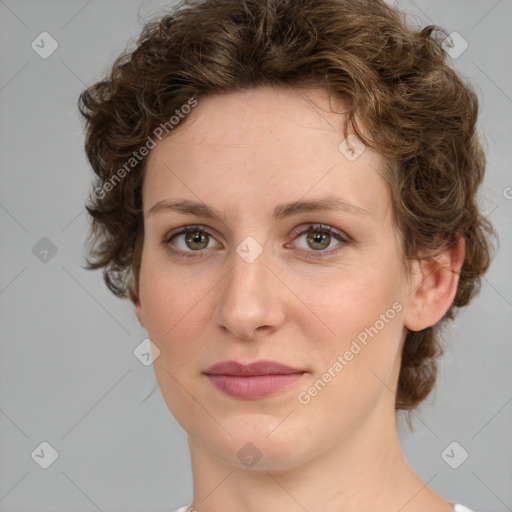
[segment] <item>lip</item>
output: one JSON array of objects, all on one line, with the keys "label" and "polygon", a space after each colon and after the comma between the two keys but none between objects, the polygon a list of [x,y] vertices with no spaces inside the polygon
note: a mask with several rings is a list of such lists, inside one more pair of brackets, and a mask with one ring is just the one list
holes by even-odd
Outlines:
[{"label": "lip", "polygon": [[247,364],[243,364],[236,361],[226,361],[218,363],[208,368],[204,373],[210,375],[250,376],[267,375],[283,375],[295,373],[304,373],[306,370],[295,368],[273,361],[262,360]]},{"label": "lip", "polygon": [[255,399],[264,397],[275,393],[291,386],[305,374],[305,370],[295,368],[272,361],[258,361],[247,365],[234,361],[226,361],[213,365],[204,372],[215,387],[229,396],[244,399]]}]

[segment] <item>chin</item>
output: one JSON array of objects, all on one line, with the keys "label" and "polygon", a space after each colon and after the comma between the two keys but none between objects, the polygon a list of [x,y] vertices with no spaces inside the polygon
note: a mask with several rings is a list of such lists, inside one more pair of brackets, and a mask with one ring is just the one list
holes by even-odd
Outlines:
[{"label": "chin", "polygon": [[311,434],[306,428],[302,431],[297,425],[287,424],[288,419],[279,425],[284,417],[277,421],[275,417],[261,418],[262,414],[256,416],[260,416],[252,421],[246,416],[240,417],[234,422],[222,422],[223,426],[231,433],[232,437],[225,432],[220,436],[211,436],[212,432],[198,432],[196,427],[196,434],[201,440],[200,444],[209,447],[209,451],[216,457],[229,465],[250,470],[285,471],[301,465],[308,458],[301,448],[306,446],[302,439],[310,438],[307,447],[311,448]]}]

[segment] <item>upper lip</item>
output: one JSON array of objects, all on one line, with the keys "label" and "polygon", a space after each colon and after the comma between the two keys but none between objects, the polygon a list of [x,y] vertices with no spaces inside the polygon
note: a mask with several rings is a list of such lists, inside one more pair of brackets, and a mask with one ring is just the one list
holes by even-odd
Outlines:
[{"label": "upper lip", "polygon": [[279,375],[286,374],[303,373],[306,371],[295,368],[273,361],[260,360],[249,364],[243,364],[236,361],[226,361],[218,363],[208,368],[204,373],[210,375],[223,375],[246,376],[268,375],[272,374]]}]

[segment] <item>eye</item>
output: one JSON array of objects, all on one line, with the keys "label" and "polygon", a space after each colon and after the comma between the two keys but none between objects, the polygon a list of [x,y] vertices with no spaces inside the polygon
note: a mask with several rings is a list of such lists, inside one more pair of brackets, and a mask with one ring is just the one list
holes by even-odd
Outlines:
[{"label": "eye", "polygon": [[[352,241],[350,237],[342,232],[330,226],[319,224],[310,224],[304,229],[298,228],[294,231],[295,237],[293,241],[298,240],[305,235],[304,243],[299,248],[306,253],[305,258],[326,257],[337,253]],[[162,244],[174,255],[181,257],[203,257],[208,250],[212,248],[209,244],[213,241],[217,243],[217,247],[223,247],[215,239],[215,235],[205,226],[194,225],[192,226],[185,226],[171,232],[164,237]],[[337,240],[339,243],[332,248],[332,243]],[[329,248],[330,246],[332,250],[325,250]],[[173,249],[174,246],[177,250]]]},{"label": "eye", "polygon": [[[203,256],[205,251],[210,248],[209,246],[211,241],[215,239],[213,234],[210,230],[203,226],[186,226],[170,233],[163,239],[162,243],[174,254],[184,257],[192,257],[200,255]],[[176,247],[179,249],[177,250],[172,249],[172,246]]]},{"label": "eye", "polygon": [[[350,243],[350,238],[345,234],[330,226],[319,224],[312,224],[302,231],[299,227],[295,232],[297,235],[294,240],[298,240],[306,234],[304,241],[306,245],[302,245],[301,249],[307,251],[309,254],[304,255],[308,258],[313,257],[323,257],[332,255],[337,253],[345,246]],[[324,250],[333,246],[330,244],[336,240],[339,242],[334,250]]]}]

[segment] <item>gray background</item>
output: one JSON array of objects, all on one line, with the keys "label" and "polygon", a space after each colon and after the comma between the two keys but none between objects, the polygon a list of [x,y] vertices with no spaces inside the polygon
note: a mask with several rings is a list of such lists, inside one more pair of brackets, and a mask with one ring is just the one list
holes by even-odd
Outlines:
[{"label": "gray background", "polygon": [[[157,389],[152,367],[142,365],[132,352],[146,336],[137,322],[130,303],[113,297],[103,284],[100,273],[82,269],[88,222],[83,206],[93,177],[83,154],[82,123],[76,107],[79,92],[102,76],[115,57],[139,32],[145,19],[162,11],[167,2],[131,0],[45,0],[0,0],[0,312],[1,346],[0,371],[0,512],[60,511],[171,511],[190,502],[192,485],[186,435],[172,417]],[[412,417],[413,433],[401,419],[399,432],[408,461],[422,479],[448,499],[464,504],[478,512],[512,510],[512,388],[511,383],[512,275],[510,271],[512,199],[511,150],[512,76],[512,1],[408,0],[395,2],[409,14],[412,25],[436,23],[461,34],[470,46],[452,64],[477,87],[482,109],[480,124],[488,152],[488,172],[482,194],[482,206],[499,231],[501,246],[478,299],[462,313],[450,331],[437,389]],[[42,31],[48,31],[60,46],[51,56],[44,60],[30,46]],[[44,441],[50,443],[60,455],[48,469],[42,469],[30,455]],[[470,457],[455,470],[440,455],[454,440],[462,447],[448,452],[454,465],[466,449]],[[48,242],[46,236],[58,251],[53,256]]]}]

